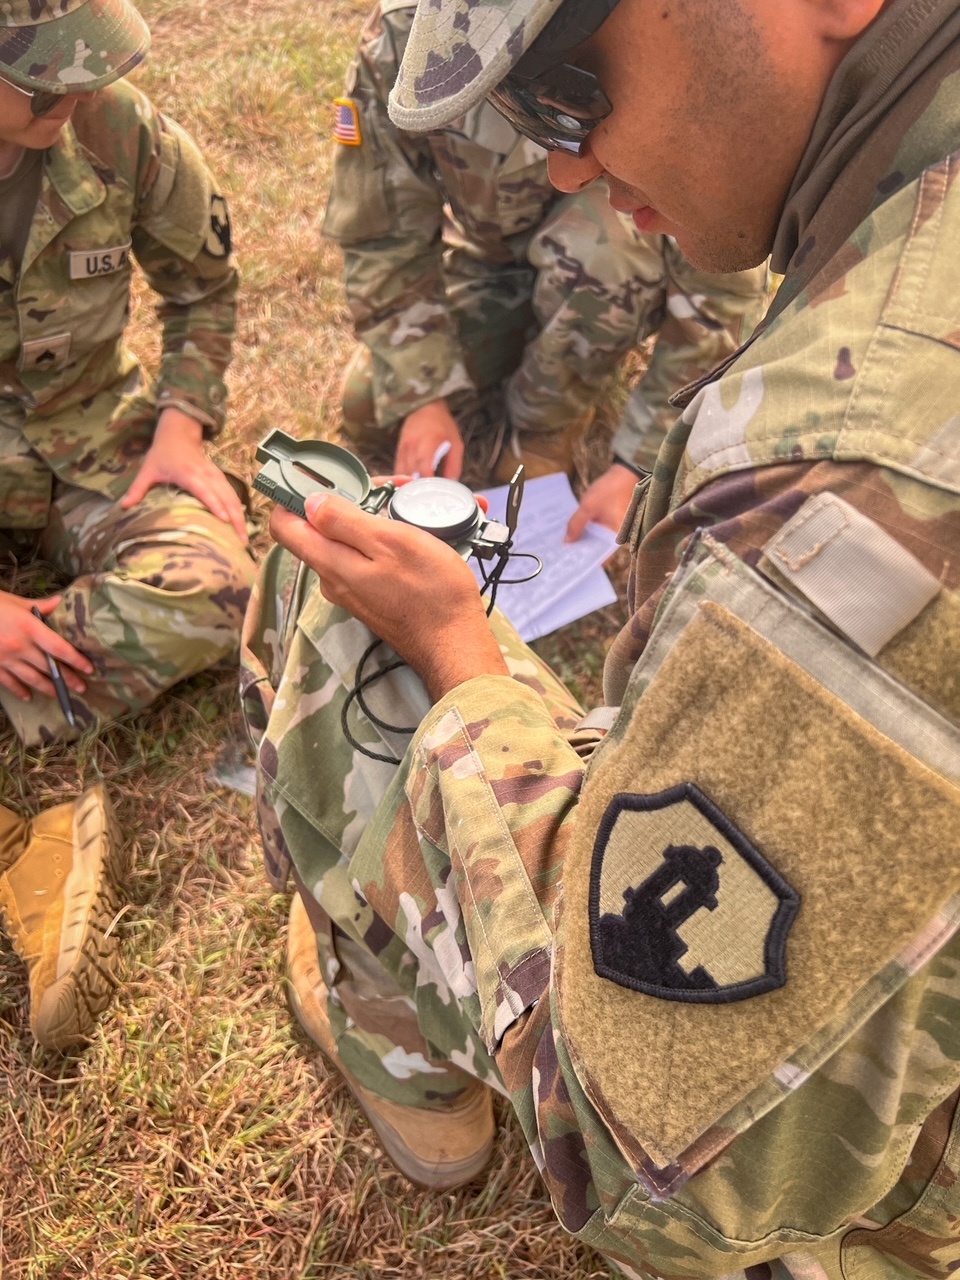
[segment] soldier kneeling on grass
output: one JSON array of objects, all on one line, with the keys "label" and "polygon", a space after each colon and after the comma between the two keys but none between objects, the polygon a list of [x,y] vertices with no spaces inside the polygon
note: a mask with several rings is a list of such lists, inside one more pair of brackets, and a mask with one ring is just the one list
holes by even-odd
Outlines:
[{"label": "soldier kneeling on grass", "polygon": [[[9,0],[0,19],[0,550],[12,566],[38,554],[71,582],[60,594],[37,602],[0,590],[0,704],[25,744],[71,738],[88,726],[143,708],[174,683],[234,653],[252,576],[243,505],[225,475],[206,457],[203,441],[222,427],[237,285],[226,208],[193,141],[121,78],[143,59],[150,32],[127,0]],[[30,968],[31,1027],[39,1043],[62,1050],[89,1034],[112,989],[117,943],[107,929],[117,907],[117,847],[105,794],[95,789],[28,822],[0,807],[0,910],[12,941]],[[162,298],[163,356],[155,386],[122,341],[129,311],[132,256]],[[58,663],[63,683],[57,695],[48,659]]]},{"label": "soldier kneeling on grass", "polygon": [[569,532],[578,537],[590,519],[618,529],[632,495],[637,471],[652,470],[661,441],[674,416],[667,398],[685,383],[708,372],[750,334],[765,310],[768,277],[765,265],[726,275],[694,269],[669,236],[641,232],[629,217],[610,206],[603,183],[563,196],[549,182],[545,149],[520,133],[487,102],[428,135],[408,132],[392,124],[386,107],[409,36],[416,6],[408,0],[379,0],[364,28],[335,117],[336,156],[324,232],[343,248],[347,298],[360,344],[347,372],[343,392],[344,431],[371,461],[403,474],[433,475],[437,450],[448,448],[442,474],[458,479],[469,447],[469,478],[508,481],[522,460],[528,477],[572,469],[574,445],[588,425],[604,389],[629,352],[649,338],[657,338],[648,369],[629,400],[613,440],[609,468],[587,489]]}]

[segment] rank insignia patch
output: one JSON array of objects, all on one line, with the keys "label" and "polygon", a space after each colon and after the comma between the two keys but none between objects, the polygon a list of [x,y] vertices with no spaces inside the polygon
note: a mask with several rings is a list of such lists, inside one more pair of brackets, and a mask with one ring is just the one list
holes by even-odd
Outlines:
[{"label": "rank insignia patch", "polygon": [[728,1003],[760,995],[786,983],[785,942],[800,905],[800,897],[767,860],[698,788],[690,782],[653,795],[622,793],[610,800],[594,844],[590,891],[590,939],[595,972],[613,982],[661,999],[702,1003]]},{"label": "rank insignia patch", "polygon": [[72,337],[70,333],[61,333],[27,341],[22,342],[18,367],[21,372],[48,372],[55,369],[59,370],[66,366],[71,347]]},{"label": "rank insignia patch", "polygon": [[362,145],[362,139],[358,108],[351,98],[336,98],[334,102],[335,113],[334,128],[334,138],[343,145],[356,146]]}]

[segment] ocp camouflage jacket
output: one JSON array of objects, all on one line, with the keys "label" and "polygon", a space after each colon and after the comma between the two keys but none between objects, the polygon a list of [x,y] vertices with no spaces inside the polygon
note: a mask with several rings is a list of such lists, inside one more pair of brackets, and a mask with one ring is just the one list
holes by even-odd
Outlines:
[{"label": "ocp camouflage jacket", "polygon": [[[202,423],[211,436],[223,425],[226,395],[223,375],[230,357],[238,279],[231,257],[227,209],[195,144],[179,126],[162,116],[141,92],[121,82],[78,104],[74,114],[44,158],[41,189],[22,263],[0,260],[0,527],[40,528],[46,521],[54,478],[116,498],[124,493],[150,442],[158,409],[176,405]],[[162,299],[163,349],[155,393],[123,337],[129,314],[133,257]]]}]

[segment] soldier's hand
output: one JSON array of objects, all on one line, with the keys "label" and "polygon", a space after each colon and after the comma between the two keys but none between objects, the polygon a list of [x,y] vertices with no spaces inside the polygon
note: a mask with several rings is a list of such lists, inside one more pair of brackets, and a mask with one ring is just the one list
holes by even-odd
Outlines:
[{"label": "soldier's hand", "polygon": [[445,400],[441,399],[416,410],[407,417],[400,431],[395,461],[395,469],[398,473],[413,476],[431,476],[435,474],[434,459],[443,445],[448,447],[438,472],[450,479],[458,480],[462,472],[464,448],[462,437],[457,423],[450,412]]},{"label": "soldier's hand", "polygon": [[224,474],[207,456],[203,444],[202,425],[177,408],[168,408],[160,415],[152,444],[121,504],[124,509],[137,505],[153,486],[165,484],[175,485],[196,497],[219,519],[232,524],[243,544],[248,541],[244,511],[239,498]]},{"label": "soldier's hand", "polygon": [[312,495],[307,501],[307,521],[277,506],[271,517],[272,535],[317,573],[324,596],[362,621],[418,672],[435,700],[467,679],[484,674],[508,674],[500,648],[490,628],[476,582],[469,567],[454,550],[433,535],[400,522],[374,517],[336,495]]},{"label": "soldier's hand", "polygon": [[0,684],[20,699],[29,701],[34,690],[52,698],[56,692],[49,676],[46,654],[50,654],[59,663],[65,684],[76,693],[83,695],[86,685],[80,674],[91,675],[95,669],[89,659],[55,631],[33,615],[31,611],[34,606],[46,617],[55,609],[62,598],[58,595],[42,600],[30,600],[0,591]]},{"label": "soldier's hand", "polygon": [[568,523],[564,541],[570,542],[578,540],[591,520],[617,532],[620,528],[630,503],[637,481],[637,475],[625,466],[615,463],[585,490],[578,508]]}]

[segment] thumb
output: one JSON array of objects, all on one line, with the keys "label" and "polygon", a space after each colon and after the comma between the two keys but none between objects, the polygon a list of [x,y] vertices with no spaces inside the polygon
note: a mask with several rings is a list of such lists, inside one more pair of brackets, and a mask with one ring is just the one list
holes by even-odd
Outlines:
[{"label": "thumb", "polygon": [[304,503],[306,520],[313,528],[327,537],[338,538],[335,529],[349,523],[352,517],[359,513],[355,504],[337,495],[320,492],[309,494]]},{"label": "thumb", "polygon": [[152,480],[143,465],[132,482],[126,494],[121,500],[120,505],[122,509],[127,509],[137,504],[145,495],[151,486]]},{"label": "thumb", "polygon": [[582,502],[568,523],[565,535],[565,542],[574,542],[580,538],[591,519],[591,515]]},{"label": "thumb", "polygon": [[[323,537],[351,548],[369,557],[374,555],[390,523],[362,510],[353,502],[334,494],[317,493],[309,496],[305,503],[306,519],[313,529]],[[403,526],[393,525],[394,531]]]},{"label": "thumb", "polygon": [[30,606],[38,609],[41,614],[45,617],[52,613],[62,600],[62,595],[58,594],[46,599],[36,600],[30,601]]},{"label": "thumb", "polygon": [[323,506],[328,500],[330,495],[323,493],[317,493],[308,495],[304,502],[306,520],[315,528],[317,527],[318,514]]}]

